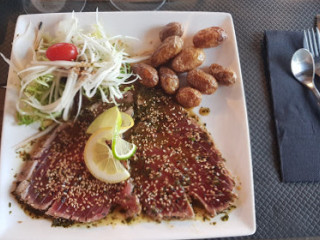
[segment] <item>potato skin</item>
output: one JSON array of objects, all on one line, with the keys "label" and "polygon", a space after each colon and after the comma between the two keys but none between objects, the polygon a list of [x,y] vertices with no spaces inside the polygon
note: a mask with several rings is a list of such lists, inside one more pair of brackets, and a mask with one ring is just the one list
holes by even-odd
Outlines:
[{"label": "potato skin", "polygon": [[181,24],[177,22],[171,22],[164,26],[159,33],[159,35],[161,42],[163,41],[168,37],[173,36],[177,36],[181,37],[183,34],[183,29]]},{"label": "potato skin", "polygon": [[158,74],[156,69],[149,65],[144,63],[136,63],[131,66],[132,68],[133,73],[138,74],[140,77],[139,82],[143,85],[150,88],[155,86],[158,84],[159,80]]},{"label": "potato skin", "polygon": [[184,49],[172,60],[171,66],[173,70],[180,73],[189,71],[201,65],[205,60],[205,55],[204,50],[200,48],[189,47]]},{"label": "potato skin", "polygon": [[224,67],[218,64],[211,64],[209,68],[210,74],[215,77],[219,84],[226,85],[231,85],[235,83],[237,77],[235,72],[230,69]]},{"label": "potato skin", "polygon": [[197,90],[193,88],[189,87],[185,87],[180,89],[179,88],[178,94],[177,92],[176,98],[179,104],[186,108],[190,108],[194,107],[199,106],[202,100],[202,94]]},{"label": "potato skin", "polygon": [[169,68],[165,67],[161,67],[158,72],[159,74],[160,82],[161,86],[166,93],[170,95],[174,94],[178,89],[179,87],[179,79],[177,75],[174,71]]},{"label": "potato skin", "polygon": [[222,28],[218,27],[208,27],[210,28],[203,29],[196,33],[193,38],[193,43],[195,47],[202,48],[207,48],[216,47],[218,46],[227,39],[227,35],[225,31]]},{"label": "potato skin", "polygon": [[211,75],[199,69],[194,69],[187,73],[187,82],[193,87],[200,91],[201,93],[206,94],[213,94],[216,90],[218,88],[218,84],[215,78]]},{"label": "potato skin", "polygon": [[177,36],[171,36],[167,38],[161,43],[161,44],[155,51],[151,57],[151,62],[152,66],[157,67],[163,64],[164,64],[174,57],[181,51],[183,46],[183,39]]}]

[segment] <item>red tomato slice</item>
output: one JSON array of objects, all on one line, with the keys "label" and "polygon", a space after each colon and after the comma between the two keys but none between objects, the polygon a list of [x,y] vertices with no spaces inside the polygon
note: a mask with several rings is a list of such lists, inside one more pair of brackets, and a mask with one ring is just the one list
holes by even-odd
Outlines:
[{"label": "red tomato slice", "polygon": [[47,58],[52,61],[62,60],[71,61],[76,59],[78,54],[78,52],[76,46],[70,43],[58,43],[51,46],[47,49],[46,54]]}]

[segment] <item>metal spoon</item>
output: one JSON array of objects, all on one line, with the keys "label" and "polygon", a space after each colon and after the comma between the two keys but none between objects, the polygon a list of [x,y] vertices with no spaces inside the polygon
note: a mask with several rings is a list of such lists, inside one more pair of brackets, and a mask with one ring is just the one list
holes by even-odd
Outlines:
[{"label": "metal spoon", "polygon": [[298,50],[294,53],[294,54],[291,60],[291,69],[294,76],[298,81],[310,89],[316,97],[318,101],[319,105],[320,103],[320,94],[316,87],[315,86],[314,81],[315,71],[315,67],[314,60],[311,53],[307,50],[303,48]]}]

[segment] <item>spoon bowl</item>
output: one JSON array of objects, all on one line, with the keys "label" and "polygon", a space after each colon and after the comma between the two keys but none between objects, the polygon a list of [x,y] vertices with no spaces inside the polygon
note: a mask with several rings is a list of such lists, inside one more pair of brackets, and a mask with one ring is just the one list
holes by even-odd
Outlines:
[{"label": "spoon bowl", "polygon": [[319,104],[320,102],[320,94],[316,87],[315,86],[314,82],[315,70],[315,66],[313,57],[311,53],[307,50],[302,48],[302,49],[297,50],[294,54],[291,60],[291,70],[295,78],[301,83],[307,87],[313,92],[316,97],[318,101]]}]

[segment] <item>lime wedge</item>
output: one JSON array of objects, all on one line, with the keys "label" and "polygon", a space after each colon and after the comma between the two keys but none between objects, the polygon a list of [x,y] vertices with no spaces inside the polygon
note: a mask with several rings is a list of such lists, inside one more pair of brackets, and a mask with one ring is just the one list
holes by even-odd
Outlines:
[{"label": "lime wedge", "polygon": [[112,145],[112,152],[115,158],[119,160],[124,160],[128,159],[134,155],[137,149],[136,145],[132,143],[128,142],[123,139],[122,138],[113,136]]}]

